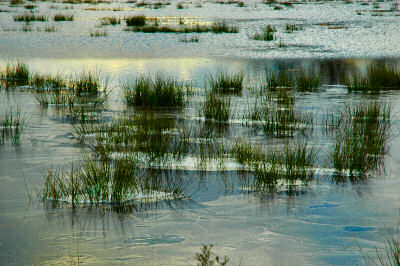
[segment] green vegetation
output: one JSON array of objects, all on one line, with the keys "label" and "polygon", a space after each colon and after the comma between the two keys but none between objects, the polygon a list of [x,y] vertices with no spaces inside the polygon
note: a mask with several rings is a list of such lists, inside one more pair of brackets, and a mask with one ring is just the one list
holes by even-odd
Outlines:
[{"label": "green vegetation", "polygon": [[207,246],[208,245],[203,245],[201,249],[201,253],[196,253],[195,257],[198,263],[196,264],[199,266],[211,266],[215,265],[224,266],[229,262],[229,258],[225,256],[223,260],[220,260],[219,256],[217,255],[213,255],[211,252],[212,247],[213,249],[213,245]]},{"label": "green vegetation", "polygon": [[104,17],[100,19],[101,23],[101,25],[105,26],[106,25],[117,25],[121,23],[121,22],[120,18],[112,17]]},{"label": "green vegetation", "polygon": [[74,16],[73,15],[59,14],[55,14],[53,18],[53,20],[57,22],[60,21],[72,21],[74,20]]},{"label": "green vegetation", "polygon": [[28,4],[24,6],[26,8],[24,9],[32,10],[36,8],[36,6],[32,4]]},{"label": "green vegetation", "polygon": [[7,64],[6,68],[4,71],[0,71],[0,85],[5,86],[6,88],[10,87],[23,86],[28,84],[29,82],[29,70],[26,64],[21,63],[17,63],[17,64],[10,65],[12,64]]},{"label": "green vegetation", "polygon": [[142,27],[146,25],[146,16],[142,15],[135,15],[137,16],[133,16],[125,18],[127,26],[131,26]]},{"label": "green vegetation", "polygon": [[376,66],[370,65],[372,66],[368,67],[366,75],[362,77],[358,75],[354,74],[351,79],[347,78],[345,79],[345,83],[347,87],[350,91],[375,91],[396,89],[400,89],[400,72],[392,68],[385,65],[380,65]]},{"label": "green vegetation", "polygon": [[206,119],[212,119],[217,121],[221,123],[224,122],[228,122],[228,121],[230,117],[230,98],[224,98],[219,96],[215,93],[211,91],[206,96],[206,97],[205,101],[201,108],[200,113],[204,115]]},{"label": "green vegetation", "polygon": [[230,74],[226,71],[219,71],[214,78],[212,75],[208,76],[208,82],[211,88],[214,92],[223,93],[230,93],[239,94],[242,92],[243,86],[244,74],[243,72],[239,72],[232,74]]},{"label": "green vegetation", "polygon": [[36,15],[32,13],[25,13],[27,14],[17,15],[16,15],[13,17],[14,21],[20,22],[24,22],[28,23],[34,21],[39,21],[43,22],[48,21],[48,17],[43,15]]},{"label": "green vegetation", "polygon": [[5,144],[6,140],[11,138],[12,140],[12,144],[17,146],[20,142],[20,137],[21,131],[22,131],[27,119],[27,117],[22,115],[20,109],[18,108],[17,107],[15,111],[12,107],[7,110],[3,110],[3,111],[0,115],[0,128],[1,132],[0,139],[0,144]]},{"label": "green vegetation", "polygon": [[178,8],[176,9],[184,9],[185,7],[183,3],[182,2],[178,2],[180,3],[177,3],[176,7]]},{"label": "green vegetation", "polygon": [[331,155],[334,168],[340,174],[346,173],[351,177],[364,177],[368,172],[372,171],[379,170],[382,164],[383,155],[387,152],[387,144],[390,138],[391,132],[391,106],[384,102],[376,101],[366,101],[353,105],[348,104],[343,109],[339,115],[339,119],[335,120],[335,129],[334,149]]},{"label": "green vegetation", "polygon": [[303,26],[301,25],[294,24],[288,23],[286,23],[285,27],[285,31],[288,33],[293,33],[294,31],[298,31],[303,30]]},{"label": "green vegetation", "polygon": [[261,33],[254,33],[251,37],[251,39],[256,40],[267,41],[271,41],[275,39],[275,37],[274,35],[276,31],[276,29],[275,27],[271,25],[267,25],[262,31]]},{"label": "green vegetation", "polygon": [[[156,32],[163,33],[201,33],[212,32],[217,34],[226,33],[238,33],[238,28],[234,26],[229,26],[224,22],[218,22],[220,23],[215,23],[211,25],[202,25],[196,24],[198,25],[188,26],[180,25],[179,27],[166,25],[160,26],[156,24],[152,25],[144,26],[129,27],[124,30],[128,31],[140,32],[149,33],[158,33]],[[127,26],[133,26],[132,24]]]},{"label": "green vegetation", "polygon": [[168,182],[167,178],[161,174],[155,174],[140,167],[136,158],[132,156],[126,155],[120,158],[111,161],[98,161],[95,157],[86,155],[80,163],[72,164],[70,171],[58,171],[51,168],[45,174],[45,186],[41,193],[41,199],[44,201],[62,201],[71,202],[74,207],[77,204],[129,204],[135,201],[142,201],[151,200],[152,198],[162,200],[180,198],[184,197],[185,193],[183,185],[179,180],[172,180],[175,182]]},{"label": "green vegetation", "polygon": [[90,32],[90,36],[93,37],[104,37],[108,36],[108,32],[104,30],[105,31],[99,31],[98,30]]},{"label": "green vegetation", "polygon": [[132,105],[146,107],[180,107],[184,106],[185,102],[184,92],[185,86],[174,78],[165,76],[161,74],[158,74],[153,77],[149,75],[147,76],[143,75],[131,81],[125,82],[122,87],[123,87],[125,99],[128,105]]},{"label": "green vegetation", "polygon": [[396,232],[390,232],[388,229],[386,233],[385,249],[383,253],[382,255],[378,250],[376,250],[379,263],[379,265],[386,266],[399,266],[400,264],[400,234],[399,225],[395,231]]},{"label": "green vegetation", "polygon": [[300,92],[309,92],[318,91],[320,86],[320,75],[312,72],[306,72],[303,70],[290,74],[287,70],[282,70],[277,75],[273,72],[267,73],[266,78],[266,82],[265,89],[271,91],[275,91],[278,89],[286,88],[287,89],[294,89]]},{"label": "green vegetation", "polygon": [[296,75],[295,78],[296,90],[301,92],[305,92],[318,91],[320,84],[320,78],[318,74],[311,73],[307,73],[303,71],[302,71]]},{"label": "green vegetation", "polygon": [[197,36],[193,36],[189,37],[185,37],[178,40],[185,43],[192,42],[197,42],[195,43],[199,42],[199,37]]},{"label": "green vegetation", "polygon": [[298,185],[297,182],[301,181],[301,185],[306,185],[314,179],[314,167],[317,151],[315,148],[308,148],[307,142],[299,142],[293,145],[287,142],[283,151],[277,150],[268,150],[264,161],[253,166],[254,184],[255,189],[260,190],[275,191],[287,185],[289,192],[293,190],[294,187]]}]

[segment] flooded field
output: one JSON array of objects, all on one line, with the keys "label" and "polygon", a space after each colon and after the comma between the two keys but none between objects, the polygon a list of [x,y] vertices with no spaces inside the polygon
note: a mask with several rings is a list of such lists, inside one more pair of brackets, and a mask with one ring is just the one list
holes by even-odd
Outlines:
[{"label": "flooded field", "polygon": [[201,245],[212,245],[210,261],[218,258],[221,265],[228,259],[227,265],[366,265],[390,261],[387,241],[392,236],[397,240],[400,217],[399,117],[400,83],[400,13],[397,2],[337,1],[300,2],[254,1],[136,2],[78,1],[13,1],[0,4],[0,264],[51,264],[203,265],[208,248]]}]

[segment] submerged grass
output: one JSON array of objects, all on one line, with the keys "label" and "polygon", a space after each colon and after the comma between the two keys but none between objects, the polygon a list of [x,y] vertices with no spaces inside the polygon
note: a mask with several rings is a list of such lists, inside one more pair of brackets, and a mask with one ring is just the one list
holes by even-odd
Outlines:
[{"label": "submerged grass", "polygon": [[29,70],[27,65],[23,63],[19,63],[15,64],[7,64],[6,68],[4,71],[0,71],[0,85],[2,85],[6,87],[6,88],[10,87],[23,86],[28,84],[29,82]]},{"label": "submerged grass", "polygon": [[371,65],[367,70],[366,76],[362,76],[355,74],[350,78],[345,78],[345,84],[350,91],[370,91],[391,90],[395,90],[400,89],[400,71],[398,71],[394,68],[383,65],[376,65],[378,66]]},{"label": "submerged grass", "polygon": [[212,90],[212,91],[220,93],[225,93],[229,94],[230,93],[239,94],[242,92],[243,86],[244,74],[243,72],[239,72],[231,74],[226,71],[219,71],[215,76],[209,75],[208,78],[208,83]]},{"label": "submerged grass", "polygon": [[45,182],[40,198],[44,201],[64,201],[69,202],[74,206],[77,204],[102,204],[106,203],[119,204],[128,204],[134,201],[159,200],[180,198],[185,196],[184,185],[177,180],[173,180],[173,182],[160,172],[148,171],[139,165],[135,157],[127,155],[111,161],[99,161],[93,156],[85,155],[81,162],[72,165],[70,171],[58,171],[51,168],[44,174]]},{"label": "submerged grass", "polygon": [[148,33],[203,33],[210,32],[218,34],[225,33],[238,33],[238,28],[235,26],[230,26],[223,22],[219,22],[211,25],[200,25],[198,24],[189,26],[183,25],[175,26],[163,25],[161,26],[157,24],[151,25],[142,26],[126,25],[131,26],[135,27],[129,27],[124,30],[129,31]]},{"label": "submerged grass", "polygon": [[127,81],[122,85],[124,92],[125,99],[128,105],[132,105],[144,107],[181,107],[185,105],[185,86],[175,78],[168,77],[160,73],[154,76],[148,75],[143,75],[131,81]]},{"label": "submerged grass", "polygon": [[315,171],[314,169],[315,161],[318,151],[314,148],[309,148],[307,142],[300,141],[295,144],[290,144],[286,141],[283,151],[270,149],[266,152],[265,161],[253,165],[254,184],[253,185],[255,189],[260,190],[275,191],[285,186],[291,192],[298,184],[299,181],[301,185],[307,185],[313,180]]},{"label": "submerged grass", "polygon": [[271,25],[267,25],[261,32],[254,33],[251,37],[251,39],[256,40],[267,41],[271,41],[275,39],[275,37],[274,35],[276,31],[276,29],[275,27]]},{"label": "submerged grass", "polygon": [[32,13],[26,13],[28,14],[16,15],[13,17],[14,21],[20,22],[24,22],[28,23],[34,21],[39,21],[43,22],[48,21],[48,17],[43,15],[36,15]]},{"label": "submerged grass", "polygon": [[3,111],[0,115],[0,127],[1,133],[0,140],[0,144],[4,144],[7,139],[12,139],[13,146],[20,143],[20,136],[23,129],[26,123],[27,117],[22,115],[20,108],[12,109],[14,108],[10,108]]},{"label": "submerged grass", "polygon": [[333,165],[339,175],[344,174],[354,177],[363,177],[370,172],[378,170],[381,168],[383,161],[383,156],[388,150],[387,144],[390,138],[391,132],[391,112],[392,108],[388,103],[377,101],[364,101],[355,105],[347,104],[345,108],[341,111],[341,119],[337,120],[334,143],[334,148],[331,154]]},{"label": "submerged grass", "polygon": [[207,93],[205,101],[201,107],[201,109],[199,113],[203,114],[206,119],[212,119],[216,121],[222,123],[227,123],[230,117],[230,98],[226,98],[219,96],[215,93],[211,91],[211,92]]},{"label": "submerged grass", "polygon": [[296,72],[290,73],[286,70],[282,70],[277,74],[270,72],[266,74],[266,84],[264,88],[270,91],[276,91],[277,89],[284,88],[293,89],[300,92],[314,92],[319,90],[320,84],[320,75],[311,71],[307,72],[303,70]]},{"label": "submerged grass", "polygon": [[57,22],[60,21],[73,21],[74,19],[74,15],[69,15],[58,13],[60,14],[56,14],[53,16],[53,20]]},{"label": "submerged grass", "polygon": [[146,25],[146,16],[142,15],[135,15],[137,16],[133,16],[125,18],[127,26],[131,26],[142,27]]},{"label": "submerged grass", "polygon": [[101,23],[101,25],[105,26],[106,25],[117,25],[121,23],[121,22],[120,18],[114,17],[104,17],[100,19]]}]

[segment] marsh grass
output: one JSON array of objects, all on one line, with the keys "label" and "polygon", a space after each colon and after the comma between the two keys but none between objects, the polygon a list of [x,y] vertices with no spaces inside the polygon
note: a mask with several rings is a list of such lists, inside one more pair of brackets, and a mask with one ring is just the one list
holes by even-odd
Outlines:
[{"label": "marsh grass", "polygon": [[32,4],[28,4],[23,7],[28,10],[32,10],[36,8],[36,6]]},{"label": "marsh grass", "polygon": [[177,80],[177,79],[159,73],[154,76],[148,75],[143,75],[132,80],[125,82],[122,86],[124,93],[124,98],[128,105],[132,105],[144,107],[181,107],[185,105],[185,88],[188,89],[188,87]]},{"label": "marsh grass", "polygon": [[190,26],[180,24],[176,26],[164,25],[159,25],[157,21],[152,25],[146,25],[141,26],[129,25],[126,26],[135,26],[133,27],[127,27],[124,31],[130,31],[148,33],[201,33],[212,32],[216,34],[227,33],[238,33],[238,28],[235,26],[230,26],[225,23],[227,22],[217,22],[210,25],[198,25],[200,24],[192,25],[188,25]]},{"label": "marsh grass", "polygon": [[6,68],[4,71],[0,71],[0,85],[2,85],[6,87],[6,88],[11,87],[23,86],[28,84],[29,82],[29,70],[27,65],[23,63],[18,63],[14,64],[7,64]]},{"label": "marsh grass", "polygon": [[399,266],[400,264],[400,232],[399,228],[400,224],[395,231],[396,232],[390,232],[387,228],[386,233],[385,248],[383,252],[379,252],[377,248],[376,251],[379,263],[378,265],[387,266]]},{"label": "marsh grass", "polygon": [[338,174],[344,174],[353,177],[365,177],[369,172],[379,170],[383,164],[383,157],[387,152],[387,145],[391,135],[391,112],[392,108],[388,103],[377,101],[364,101],[353,105],[347,104],[341,112],[341,119],[337,121],[334,142],[334,148],[331,154],[333,165]]},{"label": "marsh grass", "polygon": [[267,25],[266,28],[265,26],[261,32],[257,32],[250,36],[251,39],[256,40],[267,41],[271,41],[275,39],[275,37],[274,35],[276,31],[276,29],[275,27],[271,25]]},{"label": "marsh grass", "polygon": [[230,102],[231,104],[230,98],[223,97],[219,96],[214,91],[213,93],[212,91],[207,93],[205,101],[201,107],[199,113],[203,114],[206,119],[211,119],[221,123],[225,123],[229,121],[230,115]]},{"label": "marsh grass", "polygon": [[281,70],[278,74],[271,72],[267,72],[266,77],[266,83],[263,88],[271,91],[275,91],[283,88],[295,90],[299,92],[315,92],[319,90],[320,84],[320,77],[319,73],[315,73],[311,71],[306,71],[302,70],[295,72],[290,73],[289,71],[285,70]]},{"label": "marsh grass", "polygon": [[191,42],[195,42],[195,43],[199,42],[199,37],[197,36],[190,36],[192,37],[188,37],[180,38],[179,41],[182,42],[187,43]]},{"label": "marsh grass", "polygon": [[23,0],[10,0],[10,6],[17,6],[21,5],[25,3]]},{"label": "marsh grass", "polygon": [[105,26],[106,25],[117,25],[121,23],[121,22],[120,18],[114,17],[104,17],[100,19],[101,23],[101,25]]},{"label": "marsh grass", "polygon": [[145,112],[140,114],[126,115],[116,118],[109,124],[101,125],[94,128],[78,127],[77,135],[81,132],[86,135],[89,130],[94,130],[95,134],[95,151],[98,156],[102,158],[109,158],[110,154],[114,152],[125,153],[132,153],[140,155],[141,159],[151,166],[158,165],[168,165],[173,162],[179,162],[190,152],[189,139],[192,130],[185,125],[177,123],[175,119],[152,113]]},{"label": "marsh grass", "polygon": [[108,32],[104,30],[102,31],[94,30],[96,31],[91,31],[90,34],[91,37],[104,37],[108,36]]},{"label": "marsh grass", "polygon": [[246,166],[251,167],[258,163],[265,161],[265,154],[262,149],[259,145],[257,146],[249,142],[244,141],[243,139],[238,139],[235,143],[231,151],[231,155],[236,161],[242,165]]},{"label": "marsh grass", "polygon": [[142,27],[146,25],[146,16],[142,15],[137,15],[135,16],[127,17],[125,18],[127,26],[131,26]]},{"label": "marsh grass", "polygon": [[53,20],[57,22],[62,21],[73,21],[74,19],[74,15],[70,15],[64,14],[58,13],[60,14],[56,14],[53,16]]},{"label": "marsh grass", "polygon": [[57,30],[55,26],[46,26],[44,29],[45,32],[56,32]]},{"label": "marsh grass", "polygon": [[279,73],[277,74],[273,72],[267,72],[266,75],[266,83],[264,89],[266,89],[270,91],[276,91],[277,89],[284,88],[291,88],[294,86],[295,82],[292,75],[287,71],[279,71]]},{"label": "marsh grass", "polygon": [[293,145],[286,142],[283,151],[279,149],[268,149],[264,161],[253,166],[254,186],[255,189],[260,190],[275,191],[285,186],[291,192],[296,186],[299,181],[302,185],[307,185],[313,180],[315,171],[314,169],[316,157],[319,151],[313,147],[309,148],[307,142],[303,141],[299,141]]},{"label": "marsh grass", "polygon": [[301,71],[295,75],[295,78],[296,90],[300,92],[314,92],[319,90],[320,84],[320,75],[312,72],[310,72]]},{"label": "marsh grass", "polygon": [[196,253],[195,257],[198,263],[197,265],[200,266],[210,266],[214,265],[225,266],[229,261],[229,259],[226,255],[222,261],[219,256],[211,253],[211,249],[213,248],[213,245],[202,245],[201,249],[201,253]]},{"label": "marsh grass", "polygon": [[299,31],[303,30],[303,26],[302,25],[298,25],[293,23],[286,23],[285,28],[285,32],[288,33],[293,33],[295,31]]},{"label": "marsh grass", "polygon": [[386,65],[378,65],[376,66],[372,65],[368,67],[366,75],[362,76],[355,74],[350,78],[346,77],[344,82],[347,87],[349,91],[372,91],[389,90],[393,90],[400,89],[400,72],[393,68]]},{"label": "marsh grass", "polygon": [[146,195],[161,199],[173,198],[180,198],[185,196],[184,185],[177,180],[171,180],[160,172],[152,171],[146,171],[146,169],[139,166],[137,159],[133,156],[126,156],[110,161],[98,161],[95,157],[88,155],[84,155],[82,161],[71,165],[71,169],[69,171],[49,169],[44,173],[44,187],[41,192],[40,198],[44,201],[64,201],[69,202],[74,206],[77,204],[115,204],[119,205],[132,203],[134,201],[145,201],[149,199],[145,197],[141,198],[141,195]]},{"label": "marsh grass", "polygon": [[30,85],[33,89],[32,91],[33,95],[42,107],[46,107],[50,104],[58,106],[67,106],[71,108],[77,105],[92,105],[97,106],[102,104],[107,100],[109,93],[107,92],[108,80],[102,81],[99,72],[94,72],[88,71],[67,79],[58,74],[53,76],[36,73],[30,77]]},{"label": "marsh grass", "polygon": [[16,15],[13,17],[14,21],[20,22],[24,22],[28,23],[34,21],[38,21],[43,22],[48,21],[48,17],[43,15],[36,15],[32,13],[26,13],[28,14]]},{"label": "marsh grass", "polygon": [[20,142],[20,136],[23,129],[25,125],[27,120],[27,116],[22,115],[21,110],[17,107],[16,109],[12,108],[7,109],[3,111],[0,115],[0,127],[1,133],[0,144],[4,144],[7,139],[12,139],[12,144],[17,146]]},{"label": "marsh grass", "polygon": [[214,76],[210,75],[207,77],[207,81],[213,92],[229,94],[230,93],[236,94],[240,94],[242,92],[243,88],[244,74],[243,72],[239,72],[231,74],[226,71],[220,71]]}]

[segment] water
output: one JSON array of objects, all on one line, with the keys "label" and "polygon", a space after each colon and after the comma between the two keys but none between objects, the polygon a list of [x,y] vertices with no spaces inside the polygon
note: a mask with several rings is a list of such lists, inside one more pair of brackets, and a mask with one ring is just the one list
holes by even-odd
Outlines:
[{"label": "water", "polygon": [[[196,265],[194,256],[202,244],[213,244],[215,254],[229,256],[231,265],[327,265],[350,265],[365,264],[363,254],[376,258],[375,247],[383,249],[386,230],[396,228],[400,217],[400,198],[398,120],[400,93],[388,92],[373,96],[392,103],[395,116],[389,154],[385,156],[386,172],[373,174],[369,179],[354,183],[335,184],[329,172],[321,172],[316,181],[295,196],[278,193],[273,195],[251,192],[230,185],[239,183],[241,175],[236,171],[237,165],[228,164],[226,171],[211,169],[205,173],[184,162],[173,171],[191,182],[192,199],[171,203],[145,204],[128,211],[119,211],[108,206],[88,206],[73,208],[67,204],[55,207],[37,200],[38,191],[43,187],[43,171],[51,166],[68,169],[69,163],[80,158],[82,151],[72,133],[72,127],[64,112],[54,107],[42,109],[28,90],[4,90],[0,91],[0,110],[18,106],[29,119],[21,137],[21,144],[16,146],[9,141],[0,147],[0,264],[81,264]],[[272,71],[303,68],[321,72],[322,90],[318,93],[305,93],[297,95],[296,104],[300,109],[314,111],[316,120],[321,119],[322,114],[350,100],[355,102],[372,96],[349,93],[343,85],[343,75],[355,70],[364,71],[369,63],[384,62],[398,67],[400,54],[397,12],[387,12],[382,16],[372,16],[370,10],[358,16],[355,10],[374,9],[356,2],[349,4],[338,2],[300,4],[278,11],[257,2],[249,2],[245,8],[206,2],[201,8],[176,9],[174,3],[164,9],[114,12],[84,10],[89,4],[75,5],[73,10],[50,9],[51,5],[62,7],[61,3],[36,3],[41,14],[74,13],[75,22],[62,22],[32,23],[33,27],[54,24],[58,29],[56,33],[7,31],[0,32],[0,55],[3,65],[11,60],[23,60],[35,71],[68,75],[91,69],[99,69],[104,77],[111,77],[110,86],[113,90],[105,113],[110,117],[127,108],[121,96],[120,81],[138,74],[162,72],[178,77],[184,81],[194,81],[197,89],[189,105],[181,114],[188,123],[195,123],[199,119],[196,108],[204,95],[203,89],[206,76],[221,69],[245,71],[247,85],[265,73],[265,69]],[[98,18],[105,16],[126,16],[138,13],[153,16],[182,16],[187,20],[211,21],[222,19],[239,27],[240,33],[236,35],[203,34],[199,43],[180,44],[177,34],[146,34],[121,31],[124,26],[108,27],[109,37],[91,38],[88,33],[99,23]],[[249,40],[247,34],[266,24],[274,24],[278,29],[279,37],[289,46],[278,49],[276,40],[270,43]],[[241,135],[260,143],[268,143],[268,138],[255,134],[240,123],[241,116],[237,113],[223,136],[230,142]],[[324,134],[320,124],[316,124],[311,137],[321,150],[317,165],[322,169],[333,140]],[[11,9],[13,13],[0,13],[0,29],[23,26],[12,21],[12,15],[24,12],[22,7],[12,8],[2,2],[0,9]],[[233,96],[232,109],[243,111],[254,96],[246,90],[242,96]],[[283,33],[285,22],[304,24],[305,30],[291,34]],[[115,2],[110,4],[98,4],[95,8],[133,7],[133,4]],[[316,24],[326,22],[339,26],[346,25],[348,29],[330,29]],[[389,9],[391,3],[381,3],[381,9]]]}]

